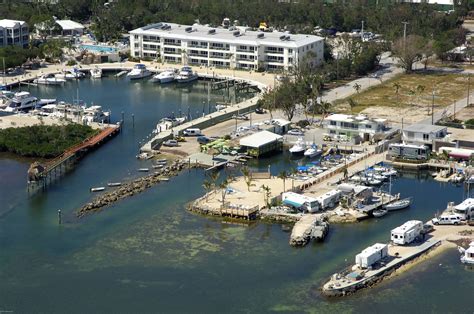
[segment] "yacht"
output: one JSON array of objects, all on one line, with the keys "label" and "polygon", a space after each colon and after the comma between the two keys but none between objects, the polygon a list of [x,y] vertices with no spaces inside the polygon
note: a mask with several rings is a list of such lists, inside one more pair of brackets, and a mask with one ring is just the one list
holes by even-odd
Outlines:
[{"label": "yacht", "polygon": [[33,79],[33,83],[40,85],[61,85],[65,83],[67,81],[64,79],[55,77],[55,75],[51,73],[52,74],[46,74],[41,76],[34,80]]},{"label": "yacht", "polygon": [[153,76],[152,81],[155,82],[161,83],[161,84],[173,82],[175,79],[175,72],[172,70],[167,70]]},{"label": "yacht", "polygon": [[186,117],[178,117],[180,118],[172,117],[167,117],[160,120],[160,123],[157,124],[156,129],[156,133],[159,133],[164,131],[169,130],[174,127],[182,124],[187,121]]},{"label": "yacht", "polygon": [[465,249],[461,247],[457,246],[459,251],[462,255],[460,259],[462,263],[469,264],[474,264],[474,241],[470,243],[469,248]]},{"label": "yacht", "polygon": [[106,123],[110,122],[110,111],[103,111],[101,106],[95,105],[92,106],[84,108],[82,119],[83,124],[89,124],[93,122],[104,123]]},{"label": "yacht", "polygon": [[304,154],[304,153],[306,149],[306,145],[303,139],[304,138],[298,138],[297,142],[292,146],[289,150],[290,153],[295,155]]},{"label": "yacht", "polygon": [[141,79],[152,75],[152,73],[148,70],[144,64],[136,64],[132,70],[127,75],[127,76],[130,80]]},{"label": "yacht", "polygon": [[58,73],[54,75],[55,78],[69,80],[70,80],[77,78],[72,74],[68,72],[61,72],[63,73]]},{"label": "yacht", "polygon": [[191,82],[198,79],[198,75],[197,74],[192,72],[192,68],[188,66],[183,66],[185,67],[182,67],[176,79],[178,83],[186,83]]},{"label": "yacht", "polygon": [[17,92],[6,102],[6,106],[4,111],[9,112],[15,112],[28,111],[33,109],[36,107],[40,107],[47,104],[55,103],[57,99],[39,99],[33,96],[28,92]]},{"label": "yacht", "polygon": [[322,154],[322,149],[318,149],[316,144],[312,144],[308,149],[304,151],[304,156],[310,158],[312,158],[318,156]]},{"label": "yacht", "polygon": [[102,69],[100,69],[100,68],[96,66],[96,67],[90,70],[91,79],[92,78],[101,78],[102,76]]}]

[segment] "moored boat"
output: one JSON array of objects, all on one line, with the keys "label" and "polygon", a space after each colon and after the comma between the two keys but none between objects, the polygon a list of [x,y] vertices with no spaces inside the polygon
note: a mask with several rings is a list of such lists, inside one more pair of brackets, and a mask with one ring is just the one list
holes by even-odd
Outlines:
[{"label": "moored boat", "polygon": [[386,209],[380,208],[382,209],[377,209],[372,212],[372,215],[377,218],[384,216],[388,213],[388,210]]},{"label": "moored boat", "polygon": [[192,72],[192,68],[188,66],[183,66],[185,67],[182,67],[179,73],[176,77],[176,81],[179,83],[186,83],[194,81],[198,79],[198,75],[197,74]]},{"label": "moored boat", "polygon": [[144,64],[136,64],[132,70],[127,75],[127,77],[131,80],[141,79],[152,75],[152,73],[148,70]]},{"label": "moored boat", "polygon": [[90,70],[91,79],[92,78],[101,78],[103,73],[102,69],[100,69],[100,68],[96,66],[96,67]]},{"label": "moored boat", "polygon": [[174,70],[167,70],[155,75],[154,75],[152,79],[150,80],[153,82],[161,83],[161,84],[173,82],[176,78],[176,76]]},{"label": "moored boat", "polygon": [[322,154],[322,149],[318,149],[316,144],[312,144],[311,147],[304,151],[304,156],[310,158],[312,158],[318,156]]},{"label": "moored boat", "polygon": [[403,209],[409,207],[411,203],[411,198],[406,198],[404,199],[395,201],[384,206],[384,208],[388,210],[389,211],[393,211]]},{"label": "moored boat", "polygon": [[474,264],[474,241],[470,243],[469,248],[465,249],[461,247],[458,247],[459,250],[462,255],[460,259],[462,263],[469,264]]},{"label": "moored boat", "polygon": [[92,187],[94,188],[90,188],[90,192],[97,192],[104,191],[105,189],[105,187]]},{"label": "moored boat", "polygon": [[297,142],[289,149],[289,151],[291,154],[298,155],[304,154],[304,153],[306,149],[306,145],[304,142],[303,138],[298,138]]},{"label": "moored boat", "polygon": [[61,85],[65,83],[66,81],[65,79],[61,78],[56,78],[54,74],[50,73],[51,74],[46,74],[41,76],[34,80],[33,79],[33,83],[40,85]]}]

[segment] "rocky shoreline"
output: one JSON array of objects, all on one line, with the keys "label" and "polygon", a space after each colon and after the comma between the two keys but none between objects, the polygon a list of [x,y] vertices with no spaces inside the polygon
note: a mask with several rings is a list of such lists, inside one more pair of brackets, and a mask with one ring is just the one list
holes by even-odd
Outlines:
[{"label": "rocky shoreline", "polygon": [[178,173],[186,167],[187,163],[180,161],[175,161],[170,165],[156,171],[152,174],[134,180],[123,184],[118,188],[97,197],[77,210],[76,215],[78,218],[82,218],[88,214],[99,211],[103,208],[112,204],[120,200],[140,193],[158,183],[167,180],[167,178],[178,175]]}]

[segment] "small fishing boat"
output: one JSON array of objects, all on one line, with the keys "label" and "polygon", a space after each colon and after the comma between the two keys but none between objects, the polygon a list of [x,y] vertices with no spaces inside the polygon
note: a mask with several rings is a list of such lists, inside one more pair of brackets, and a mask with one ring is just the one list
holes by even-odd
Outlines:
[{"label": "small fishing boat", "polygon": [[120,186],[123,184],[120,182],[113,182],[106,184],[110,187],[115,187]]},{"label": "small fishing boat", "polygon": [[298,138],[297,142],[292,146],[289,150],[290,153],[296,155],[304,154],[304,153],[306,149],[306,145],[304,142],[303,138]]},{"label": "small fishing boat", "polygon": [[90,188],[90,192],[97,192],[104,191],[105,189],[105,187],[92,187],[94,188]]},{"label": "small fishing boat", "polygon": [[165,159],[157,159],[156,162],[158,164],[163,165],[167,163],[167,160]]},{"label": "small fishing boat", "polygon": [[312,158],[322,154],[322,149],[318,149],[316,144],[312,144],[311,147],[304,151],[304,156],[308,158]]},{"label": "small fishing boat", "polygon": [[154,164],[156,165],[152,165],[153,169],[160,169],[164,167],[164,165],[160,164]]},{"label": "small fishing boat", "polygon": [[384,216],[388,213],[388,210],[386,209],[380,208],[382,209],[377,209],[372,212],[372,215],[377,218]]},{"label": "small fishing boat", "polygon": [[149,170],[149,168],[140,168],[139,167],[138,172],[148,172]]},{"label": "small fishing boat", "polygon": [[385,209],[386,209],[389,211],[393,211],[403,209],[409,207],[411,203],[411,198],[404,198],[406,199],[399,200],[385,205]]}]

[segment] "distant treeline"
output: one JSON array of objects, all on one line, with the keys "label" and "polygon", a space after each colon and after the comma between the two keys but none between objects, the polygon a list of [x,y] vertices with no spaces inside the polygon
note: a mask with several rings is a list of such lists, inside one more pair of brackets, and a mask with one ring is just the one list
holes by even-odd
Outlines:
[{"label": "distant treeline", "polygon": [[0,152],[9,152],[28,157],[53,158],[63,153],[66,149],[83,141],[98,132],[90,127],[76,124],[68,125],[56,125],[52,126],[46,125],[40,125],[16,128],[11,128],[0,130]]},{"label": "distant treeline", "polygon": [[427,37],[442,36],[443,32],[457,27],[461,22],[460,17],[465,16],[472,6],[471,1],[467,0],[455,1],[455,12],[450,14],[440,13],[438,5],[402,3],[394,0],[353,0],[349,1],[305,0],[292,1],[264,0],[253,1],[245,0],[128,0],[124,1],[92,0],[59,0],[57,4],[51,4],[51,0],[23,2],[16,0],[6,0],[0,8],[0,16],[23,19],[29,22],[31,26],[38,22],[50,19],[53,15],[59,18],[66,18],[86,22],[94,22],[94,32],[99,39],[109,39],[119,38],[120,34],[144,25],[161,21],[167,21],[190,25],[197,19],[202,23],[219,25],[225,16],[232,20],[238,20],[241,25],[257,26],[260,22],[265,21],[271,26],[301,32],[311,32],[314,26],[333,27],[341,31],[349,31],[355,28],[361,28],[361,22],[365,21],[365,29],[382,34],[389,39],[400,37],[403,32],[403,21],[408,22],[408,33]]}]

